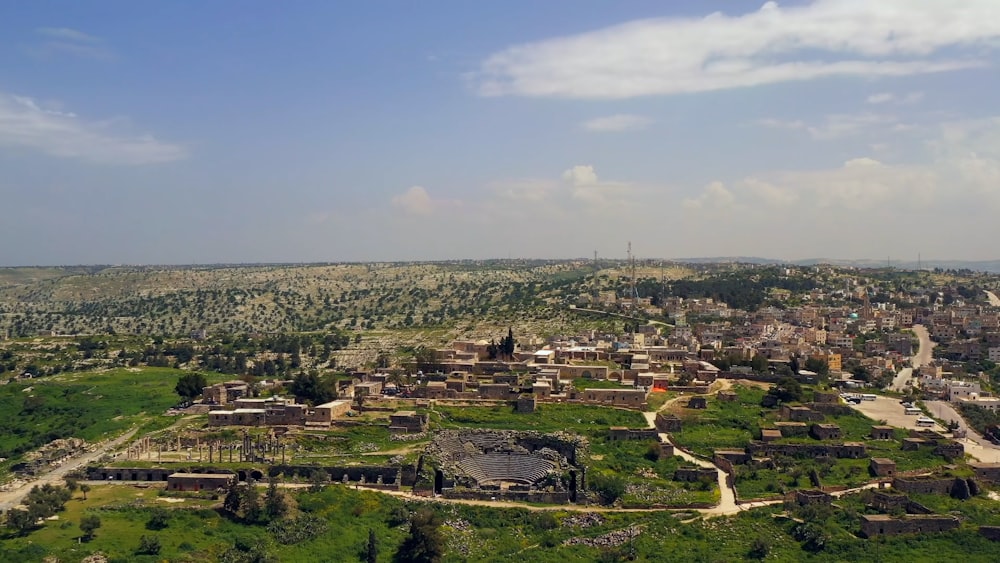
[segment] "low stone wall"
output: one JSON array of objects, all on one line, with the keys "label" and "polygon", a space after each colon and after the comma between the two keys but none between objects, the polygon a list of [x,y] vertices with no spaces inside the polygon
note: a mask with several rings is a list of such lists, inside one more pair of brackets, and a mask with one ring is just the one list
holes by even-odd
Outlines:
[{"label": "low stone wall", "polygon": [[996,542],[1000,542],[1000,526],[980,526],[979,531],[980,534],[990,540]]},{"label": "low stone wall", "polygon": [[177,472],[188,473],[213,473],[217,471],[207,468],[135,468],[113,467],[87,467],[85,471],[87,480],[100,481],[113,480],[126,481],[166,482],[169,475]]},{"label": "low stone wall", "polygon": [[958,528],[960,523],[958,519],[952,516],[934,515],[915,515],[902,518],[893,518],[882,515],[866,515],[861,517],[861,536],[868,538],[880,535],[895,535],[913,533],[942,532]]},{"label": "low stone wall", "polygon": [[571,501],[569,491],[561,492],[535,491],[515,491],[505,490],[485,491],[450,489],[444,489],[441,494],[444,498],[451,499],[476,500],[488,500],[507,501],[530,502],[550,504],[567,504]]},{"label": "low stone wall", "polygon": [[400,467],[370,466],[328,467],[301,465],[275,465],[270,468],[269,473],[275,475],[282,474],[289,478],[295,476],[305,479],[309,479],[315,470],[319,470],[327,473],[329,481],[334,482],[361,483],[376,485],[390,485],[397,488],[401,485],[406,486],[412,486],[416,479],[416,472],[412,465],[408,465]]},{"label": "low stone wall", "polygon": [[674,477],[674,481],[689,482],[696,482],[704,478],[715,480],[718,478],[718,470],[714,468],[698,467],[681,467],[675,470]]},{"label": "low stone wall", "polygon": [[954,483],[954,478],[914,478],[896,477],[892,482],[892,487],[905,493],[936,494],[949,495]]},{"label": "low stone wall", "polygon": [[659,432],[667,433],[680,431],[682,424],[681,419],[675,416],[668,416],[661,413],[657,413],[654,420],[654,425]]},{"label": "low stone wall", "polygon": [[866,447],[862,444],[778,444],[755,441],[749,445],[748,450],[753,456],[761,455],[765,456],[784,455],[792,457],[818,457],[822,456],[858,459],[866,457]]}]

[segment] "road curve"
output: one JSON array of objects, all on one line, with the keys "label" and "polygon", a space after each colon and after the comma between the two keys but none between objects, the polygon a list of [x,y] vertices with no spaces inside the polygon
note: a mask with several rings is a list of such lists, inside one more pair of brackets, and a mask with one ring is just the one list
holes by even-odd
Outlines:
[{"label": "road curve", "polygon": [[928,331],[923,325],[915,324],[911,328],[918,338],[919,342],[918,352],[910,358],[910,367],[901,368],[889,386],[889,390],[900,392],[904,392],[906,385],[912,376],[913,371],[923,365],[930,363],[932,360],[932,351],[935,344],[930,339]]},{"label": "road curve", "polygon": [[8,491],[0,492],[0,511],[5,511],[18,505],[34,486],[40,486],[46,483],[55,484],[60,481],[71,471],[84,466],[98,459],[109,451],[121,445],[133,437],[139,428],[134,428],[115,439],[102,444],[92,452],[87,452],[74,457],[57,467],[45,472],[15,489]]},{"label": "road curve", "polygon": [[1000,307],[1000,298],[993,292],[989,291],[985,291],[990,305],[997,307]]}]

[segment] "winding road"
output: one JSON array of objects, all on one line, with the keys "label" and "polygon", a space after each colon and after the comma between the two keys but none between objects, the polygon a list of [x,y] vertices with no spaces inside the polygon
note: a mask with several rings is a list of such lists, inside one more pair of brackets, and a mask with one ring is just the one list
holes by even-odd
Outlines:
[{"label": "winding road", "polygon": [[993,292],[989,291],[985,291],[990,305],[996,307],[1000,307],[1000,298]]},{"label": "winding road", "polygon": [[928,331],[923,325],[916,324],[911,327],[918,338],[919,344],[917,353],[911,358],[910,363],[911,367],[902,368],[893,380],[888,389],[893,391],[904,392],[912,376],[914,370],[932,361],[932,351],[935,344],[930,339]]},{"label": "winding road", "polygon": [[46,483],[57,484],[70,472],[97,460],[108,452],[125,443],[135,435],[139,428],[134,428],[115,439],[101,444],[93,452],[87,452],[71,458],[59,466],[47,471],[24,483],[13,490],[0,492],[0,511],[5,511],[18,505],[34,486],[39,486]]}]

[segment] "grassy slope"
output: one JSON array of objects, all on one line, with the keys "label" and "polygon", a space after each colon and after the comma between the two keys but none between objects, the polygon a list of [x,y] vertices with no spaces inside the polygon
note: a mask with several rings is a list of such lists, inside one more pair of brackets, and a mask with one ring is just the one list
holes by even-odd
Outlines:
[{"label": "grassy slope", "polygon": [[10,415],[0,417],[0,457],[11,457],[39,442],[44,443],[58,438],[77,437],[90,441],[96,441],[138,424],[160,425],[168,423],[171,419],[159,419],[164,411],[179,400],[173,389],[182,371],[166,368],[143,368],[139,369],[119,369],[93,373],[71,373],[10,384],[0,387],[0,412]]}]

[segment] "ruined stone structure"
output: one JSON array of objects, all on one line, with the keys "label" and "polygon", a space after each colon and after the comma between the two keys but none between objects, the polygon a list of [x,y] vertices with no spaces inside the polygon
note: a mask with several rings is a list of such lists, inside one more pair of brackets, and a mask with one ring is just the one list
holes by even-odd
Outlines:
[{"label": "ruined stone structure", "polygon": [[895,438],[893,426],[876,425],[872,425],[870,437],[875,440],[891,440]]},{"label": "ruined stone structure", "polygon": [[780,431],[782,437],[798,437],[807,436],[809,428],[807,424],[803,422],[797,422],[781,421],[775,423],[775,427]]},{"label": "ruined stone structure", "polygon": [[640,409],[645,409],[648,392],[640,389],[585,389],[581,391],[571,390],[569,396],[570,401],[578,401],[586,403],[626,407]]},{"label": "ruined stone structure", "polygon": [[954,478],[930,477],[900,477],[898,476],[893,479],[892,486],[893,488],[905,493],[938,494],[949,495],[954,483]]},{"label": "ruined stone structure", "polygon": [[530,395],[522,395],[517,399],[516,406],[516,412],[526,414],[534,413],[536,406],[536,398]]},{"label": "ruined stone structure", "polygon": [[419,433],[427,431],[428,425],[428,414],[418,414],[414,411],[398,411],[390,415],[390,420],[389,429],[390,433],[402,434]]},{"label": "ruined stone structure", "polygon": [[698,409],[703,409],[707,408],[707,401],[705,397],[693,397],[688,400],[687,408]]},{"label": "ruined stone structure", "polygon": [[968,464],[975,472],[976,477],[982,480],[994,482],[995,483],[1000,482],[1000,463],[988,463],[972,462]]},{"label": "ruined stone structure", "polygon": [[171,473],[167,479],[167,490],[174,491],[191,491],[195,492],[205,490],[211,491],[228,488],[230,484],[237,479],[237,475],[230,473]]},{"label": "ruined stone structure", "polygon": [[892,476],[896,473],[896,462],[887,458],[872,458],[870,462],[869,469],[872,474],[879,477]]},{"label": "ruined stone structure", "polygon": [[796,406],[782,405],[779,410],[779,417],[784,420],[788,421],[803,422],[818,422],[824,420],[824,415],[805,406]]},{"label": "ruined stone structure", "polygon": [[866,457],[866,448],[863,443],[853,442],[847,442],[840,444],[785,444],[767,443],[755,441],[749,445],[748,450],[755,457],[763,456],[772,457],[776,455],[784,455],[798,458],[827,456],[831,457],[859,459]]},{"label": "ruined stone structure", "polygon": [[425,452],[435,466],[433,490],[448,498],[501,498],[509,500],[537,500],[537,502],[576,501],[577,491],[584,489],[584,471],[576,466],[578,456],[587,447],[586,440],[578,436],[560,433],[550,434],[496,430],[444,430],[437,434]]},{"label": "ruined stone structure", "polygon": [[615,426],[609,428],[609,438],[612,440],[658,440],[658,434],[656,429],[631,429],[624,427]]},{"label": "ruined stone structure", "polygon": [[821,440],[834,439],[839,439],[841,436],[841,430],[839,426],[835,424],[825,424],[821,423],[811,425],[810,430],[810,434],[813,438]]},{"label": "ruined stone structure", "polygon": [[773,442],[779,440],[783,437],[780,429],[768,429],[766,428],[761,430],[761,440],[765,442]]},{"label": "ruined stone structure", "polygon": [[676,469],[673,477],[675,481],[688,482],[696,482],[704,479],[714,481],[718,478],[718,470],[714,468],[701,467],[697,466],[681,467]]},{"label": "ruined stone structure", "polygon": [[334,418],[346,414],[352,404],[348,401],[334,401],[312,407],[293,403],[288,399],[238,399],[235,403],[236,408],[232,410],[213,410],[208,413],[209,425],[214,426],[265,426],[306,425],[329,426]]},{"label": "ruined stone structure", "polygon": [[888,515],[861,515],[861,536],[869,538],[879,535],[896,535],[910,533],[942,532],[958,528],[960,523],[958,519],[952,516],[936,515],[911,515],[901,518],[894,518]]},{"label": "ruined stone structure", "polygon": [[797,490],[790,494],[791,499],[797,504],[801,506],[810,505],[828,505],[832,503],[834,498],[833,496],[821,490],[812,489],[808,490]]},{"label": "ruined stone structure", "polygon": [[671,414],[657,413],[654,420],[654,424],[657,430],[664,433],[681,431],[682,425],[681,419],[676,416]]}]

